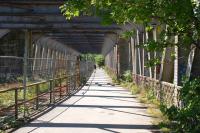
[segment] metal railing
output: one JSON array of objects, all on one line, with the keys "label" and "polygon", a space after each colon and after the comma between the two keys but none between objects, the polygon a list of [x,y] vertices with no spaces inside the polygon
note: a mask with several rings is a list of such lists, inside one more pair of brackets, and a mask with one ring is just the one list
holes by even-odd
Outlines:
[{"label": "metal railing", "polygon": [[[15,75],[14,80],[9,80],[9,82],[1,83],[0,84],[0,129],[4,128],[4,124],[6,124],[8,119],[14,121],[26,118],[26,119],[33,118],[53,105],[73,95],[80,90],[81,86],[88,80],[92,73],[94,68],[93,66],[93,62],[86,61],[66,60],[60,60],[54,61],[51,59],[35,59],[29,59],[28,67],[27,71],[28,73],[26,78],[27,82],[25,87],[23,84],[23,79],[20,79],[24,76],[22,70],[23,62],[22,58],[5,57],[1,57],[1,62],[4,62],[0,66],[1,73],[2,75],[1,79],[5,78],[3,76],[8,77],[8,75]],[[4,70],[5,66],[8,71]],[[41,60],[38,63],[37,60]],[[13,62],[12,64],[8,61]],[[52,65],[57,63],[57,65]],[[34,61],[36,62],[34,65]],[[9,67],[13,65],[13,67]],[[18,66],[16,65],[21,64]]]},{"label": "metal railing", "polygon": [[[35,115],[37,113],[42,110],[43,107],[48,107],[64,98],[71,96],[75,93],[81,88],[77,85],[75,80],[77,75],[68,75],[70,76],[65,76],[60,78],[52,79],[46,81],[30,84],[26,86],[27,88],[27,99],[23,101],[23,97],[22,95],[23,91],[23,87],[7,89],[8,90],[0,90],[0,94],[1,96],[6,95],[10,98],[11,102],[0,106],[0,117],[11,116],[9,117],[14,116],[15,119],[26,117],[28,116],[31,117],[31,115]],[[9,99],[4,99],[7,100]],[[24,115],[25,112],[25,116]]]}]

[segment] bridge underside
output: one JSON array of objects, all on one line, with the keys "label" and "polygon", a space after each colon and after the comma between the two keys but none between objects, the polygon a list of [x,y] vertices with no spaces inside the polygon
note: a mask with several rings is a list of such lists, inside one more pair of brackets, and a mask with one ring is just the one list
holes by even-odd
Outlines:
[{"label": "bridge underside", "polygon": [[[161,26],[156,26],[150,31],[146,31],[144,26],[133,24],[129,24],[122,26],[117,25],[101,26],[101,18],[86,16],[77,17],[67,21],[60,11],[59,6],[63,4],[64,0],[5,0],[0,0],[0,113],[3,117],[8,115],[15,118],[26,117],[29,109],[38,112],[40,108],[47,107],[67,97],[71,96],[78,91],[85,82],[89,79],[94,68],[94,62],[79,59],[81,54],[88,53],[103,54],[105,57],[105,68],[112,74],[119,78],[123,77],[124,74],[130,74],[134,83],[140,87],[148,88],[152,90],[157,99],[161,100],[165,99],[166,104],[170,105],[174,104],[179,106],[180,102],[178,98],[181,82],[181,78],[185,75],[192,78],[198,77],[200,74],[199,48],[190,48],[186,49],[179,47],[167,47],[162,51],[157,51],[151,52],[139,46],[151,40],[157,41],[162,30],[166,30]],[[124,39],[120,38],[121,32],[134,29],[136,33],[128,39]],[[153,66],[148,66],[151,59],[157,59],[161,62]],[[172,35],[171,40],[177,43],[178,38]],[[175,59],[170,58],[173,52]],[[30,105],[28,109],[26,105]],[[3,95],[7,98],[2,98]]]},{"label": "bridge underside", "polygon": [[26,30],[32,33],[33,37],[37,36],[51,39],[61,44],[72,48],[80,53],[106,53],[110,50],[112,46],[104,48],[106,38],[110,39],[111,43],[106,45],[114,45],[116,40],[108,36],[116,36],[118,30],[120,30],[120,27],[115,25],[107,26],[103,26],[100,24],[101,20],[96,17],[86,17],[88,16],[78,17],[67,21],[61,13],[59,7],[63,4],[64,0],[48,0],[50,1],[43,0],[39,1],[29,0],[28,1],[22,0],[14,1],[16,0],[9,0],[5,2],[4,0],[0,0],[0,27],[2,34],[6,31],[10,31],[14,30],[21,31]]}]

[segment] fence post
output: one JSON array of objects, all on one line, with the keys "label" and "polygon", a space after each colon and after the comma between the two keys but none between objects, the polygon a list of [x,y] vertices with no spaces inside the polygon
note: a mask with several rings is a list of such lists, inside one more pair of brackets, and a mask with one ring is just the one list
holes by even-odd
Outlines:
[{"label": "fence post", "polygon": [[50,80],[50,105],[53,101],[52,102],[52,97],[53,85],[53,80]]},{"label": "fence post", "polygon": [[80,85],[80,57],[78,56],[76,60],[76,75],[75,73],[76,80],[75,78],[76,81],[75,86],[79,87]]},{"label": "fence post", "polygon": [[15,119],[18,119],[18,88],[16,88],[15,91]]},{"label": "fence post", "polygon": [[68,94],[68,75],[66,78],[66,97]]},{"label": "fence post", "polygon": [[59,78],[59,88],[60,100],[62,96],[62,78]]},{"label": "fence post", "polygon": [[30,32],[27,30],[25,30],[25,40],[24,53],[24,57],[23,62],[24,60],[23,69],[23,93],[24,107],[24,118],[26,115],[26,101],[25,103],[26,99],[26,95],[27,85],[27,80],[26,82],[27,78],[26,80],[27,76],[27,72],[28,58],[28,52],[30,41]]},{"label": "fence post", "polygon": [[38,110],[39,102],[39,96],[38,98],[39,94],[39,84],[37,84],[36,87],[36,110]]}]

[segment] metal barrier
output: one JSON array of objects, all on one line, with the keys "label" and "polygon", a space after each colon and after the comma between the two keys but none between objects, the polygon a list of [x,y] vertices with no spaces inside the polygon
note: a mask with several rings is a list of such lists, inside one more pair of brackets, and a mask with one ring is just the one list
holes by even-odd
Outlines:
[{"label": "metal barrier", "polygon": [[[0,130],[8,119],[15,121],[24,118],[31,118],[39,114],[53,105],[73,95],[80,90],[81,86],[84,85],[91,75],[93,71],[94,67],[93,68],[94,62],[75,60],[67,60],[61,59],[63,60],[41,59],[32,59],[30,58],[28,62],[26,82],[26,87],[23,83],[24,78],[22,66],[23,66],[23,58],[9,57],[0,57],[0,61],[3,62],[0,66],[1,74],[3,74],[1,79],[5,78],[3,76],[13,75],[15,75],[14,80],[1,84],[0,91]],[[11,66],[13,61],[13,67],[8,67]],[[23,78],[20,81],[19,78]],[[5,71],[5,67],[7,71]]]}]

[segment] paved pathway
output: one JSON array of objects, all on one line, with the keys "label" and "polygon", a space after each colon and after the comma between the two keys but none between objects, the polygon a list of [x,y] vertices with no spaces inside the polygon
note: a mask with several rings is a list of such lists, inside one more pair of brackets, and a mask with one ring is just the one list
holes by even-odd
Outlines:
[{"label": "paved pathway", "polygon": [[111,79],[107,76],[103,70],[97,69],[96,73],[94,73],[88,82],[88,85],[84,86],[82,90],[80,91],[74,96],[57,106],[52,110],[44,115],[38,118],[31,123],[24,127],[16,131],[16,133],[25,133],[29,132],[40,133],[147,133],[152,132],[153,128],[151,124],[151,117],[146,112],[146,108],[138,102],[135,98],[129,91],[118,86],[111,86]]}]

